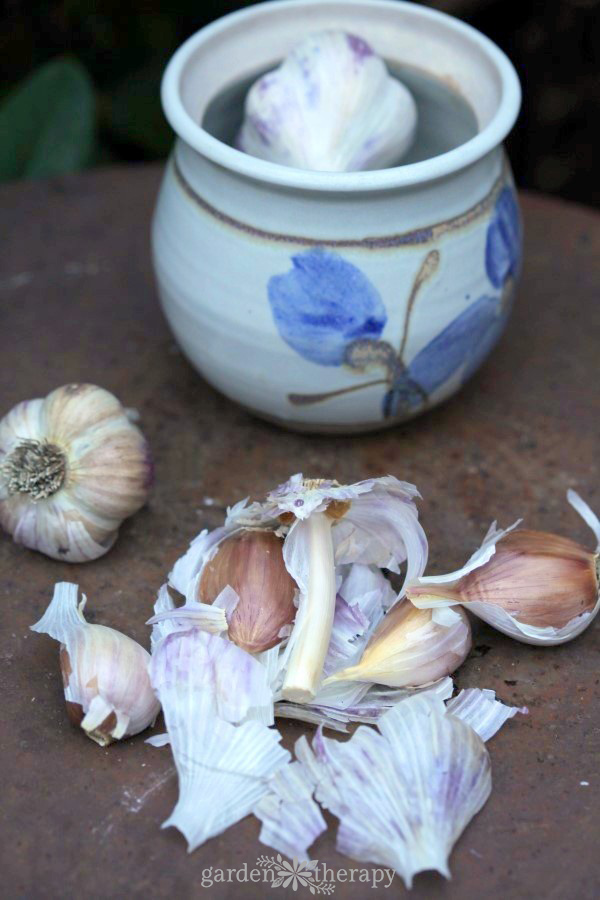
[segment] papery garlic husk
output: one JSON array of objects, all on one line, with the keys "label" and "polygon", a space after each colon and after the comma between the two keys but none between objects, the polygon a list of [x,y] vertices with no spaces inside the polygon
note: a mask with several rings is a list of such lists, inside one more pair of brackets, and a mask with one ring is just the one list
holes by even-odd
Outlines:
[{"label": "papery garlic husk", "polygon": [[116,539],[121,522],[140,508],[146,501],[152,479],[152,465],[147,443],[117,399],[106,390],[89,384],[70,384],[52,391],[46,398],[24,401],[13,408],[0,422],[0,523],[16,542],[61,561],[82,562],[98,558],[108,551]]},{"label": "papery garlic husk", "polygon": [[198,582],[198,601],[211,605],[227,586],[231,587],[239,599],[233,611],[228,617],[228,636],[235,643],[249,653],[258,653],[273,647],[281,641],[283,628],[292,624],[296,615],[295,597],[297,586],[287,570],[283,557],[283,540],[269,530],[245,529],[224,539],[219,545],[216,553],[204,567]]},{"label": "papery garlic husk", "polygon": [[[254,705],[271,698],[265,670],[257,659],[225,639],[192,627],[189,631],[173,631],[158,642],[153,651],[150,673],[153,686],[161,700],[168,736],[179,778],[179,799],[173,811],[162,827],[175,826],[185,835],[190,852],[209,838],[218,834],[250,813],[269,789],[269,779],[290,760],[290,755],[280,744],[281,734],[259,721],[250,720]],[[163,745],[167,739],[162,738],[154,745]]]},{"label": "papery garlic husk", "polygon": [[468,619],[463,610],[445,610],[417,609],[407,599],[398,603],[388,612],[371,638],[359,662],[354,666],[340,670],[325,679],[323,688],[336,682],[353,681],[374,683],[398,688],[417,687],[435,682],[453,672],[464,662],[471,648],[471,631]]},{"label": "papery garlic husk", "polygon": [[131,638],[109,627],[87,623],[83,615],[86,597],[78,605],[78,585],[59,582],[55,587],[52,601],[42,618],[31,627],[32,631],[48,634],[61,643],[60,662],[68,716],[72,723],[81,727],[89,737],[101,746],[107,746],[111,741],[137,734],[153,724],[160,708],[151,686],[148,673],[150,657],[147,651]]},{"label": "papery garlic husk", "polygon": [[398,164],[414,139],[418,112],[411,94],[401,83],[390,75],[383,61],[362,38],[340,31],[331,30],[313,34],[296,46],[279,67],[258,79],[247,94],[244,120],[237,142],[238,148],[251,155],[273,162],[302,169],[336,172],[376,169]]},{"label": "papery garlic husk", "polygon": [[[525,530],[496,531],[493,525],[480,550],[476,552],[463,569],[449,575],[420,578],[409,586],[407,593],[413,603],[420,607],[443,607],[461,604],[499,630],[522,642],[553,645],[573,639],[589,625],[600,609],[598,563],[600,555],[567,538],[549,533]],[[570,490],[568,500],[585,519],[600,540],[600,522],[580,497]]]},{"label": "papery garlic husk", "polygon": [[340,819],[336,845],[338,851],[356,860],[394,868],[410,889],[415,873],[432,869],[449,878],[448,858],[454,844],[472,817],[481,809],[491,793],[491,764],[485,745],[475,731],[447,711],[441,698],[420,694],[403,701],[382,716],[374,728],[359,726],[349,740],[344,742],[326,738],[318,731],[310,748],[306,737],[301,737],[295,744],[296,757],[305,768],[315,787],[315,799]]}]

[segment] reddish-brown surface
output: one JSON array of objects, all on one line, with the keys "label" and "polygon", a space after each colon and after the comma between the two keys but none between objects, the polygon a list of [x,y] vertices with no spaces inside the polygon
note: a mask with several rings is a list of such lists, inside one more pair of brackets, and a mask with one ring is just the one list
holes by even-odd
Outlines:
[{"label": "reddish-brown surface", "polygon": [[[382,433],[352,438],[298,436],[257,421],[209,388],[179,354],[158,307],[149,261],[148,230],[160,172],[136,167],[3,188],[0,195],[2,223],[0,412],[67,381],[86,380],[102,384],[138,411],[156,458],[156,485],[149,506],[124,526],[118,543],[105,558],[87,565],[59,564],[0,539],[2,751],[0,881],[5,898],[203,897],[202,869],[252,867],[261,851],[258,822],[249,818],[188,856],[180,833],[158,828],[173,807],[177,792],[169,750],[147,747],[142,736],[102,750],[69,724],[63,702],[57,644],[27,630],[48,604],[55,580],[77,580],[88,596],[88,618],[120,628],[146,644],[154,595],[170,566],[200,528],[219,525],[225,504],[251,493],[259,494],[295,471],[352,481],[387,471],[417,484],[423,493],[422,516],[431,541],[431,571],[455,567],[478,544],[492,517],[505,525],[522,515],[530,527],[553,530],[590,542],[590,533],[564,501],[565,490],[572,485],[600,510],[598,476],[600,405],[597,388],[600,297],[600,217],[586,210],[532,196],[525,197],[526,249],[524,279],[508,331],[489,362],[456,399],[414,423]],[[509,722],[490,744],[495,789],[489,802],[465,832],[451,858],[452,882],[432,874],[417,876],[412,897],[584,900],[600,893],[598,732],[600,623],[571,645],[546,650],[520,645],[482,625],[476,629],[476,649],[458,675],[458,684],[491,687],[506,701],[530,706],[530,715]],[[206,889],[211,898],[277,896],[285,890],[235,882]],[[314,857],[336,869],[361,866],[336,854],[333,826],[314,846]],[[338,882],[334,897],[404,896],[398,878],[389,890]],[[282,727],[287,746],[306,729],[287,722]]]}]

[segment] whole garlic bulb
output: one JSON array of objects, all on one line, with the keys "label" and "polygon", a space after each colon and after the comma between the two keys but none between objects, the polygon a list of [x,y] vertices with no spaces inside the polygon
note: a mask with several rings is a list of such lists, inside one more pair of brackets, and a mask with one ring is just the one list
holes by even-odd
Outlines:
[{"label": "whole garlic bulb", "polygon": [[150,654],[131,638],[109,627],[87,623],[83,615],[86,598],[78,605],[78,585],[60,582],[55,587],[53,598],[43,617],[30,630],[48,634],[61,643],[60,662],[68,716],[72,723],[81,727],[91,739],[104,747],[114,740],[137,734],[153,723],[160,708],[151,686],[148,671]]},{"label": "whole garlic bulb", "polygon": [[412,142],[416,130],[417,110],[411,94],[401,83],[390,75],[383,61],[362,38],[332,29],[311,35],[295,47],[279,67],[258,79],[247,94],[244,120],[237,139],[237,148],[251,155],[273,162],[302,169],[338,172],[376,169],[398,164]]},{"label": "whole garlic bulb", "polygon": [[114,396],[102,388],[87,384],[70,384],[54,390],[44,399],[35,399],[19,403],[0,422],[0,523],[15,541],[55,559],[71,562],[82,562],[98,558],[108,551],[116,539],[121,522],[145,504],[152,479],[152,466],[148,446],[141,432],[129,419],[125,410]]}]

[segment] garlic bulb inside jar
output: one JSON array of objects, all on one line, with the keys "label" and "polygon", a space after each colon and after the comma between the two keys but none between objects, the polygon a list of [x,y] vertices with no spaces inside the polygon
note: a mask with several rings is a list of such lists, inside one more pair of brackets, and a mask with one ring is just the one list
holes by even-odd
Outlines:
[{"label": "garlic bulb inside jar", "polygon": [[152,480],[152,464],[147,443],[139,429],[133,424],[117,398],[104,389],[88,384],[69,384],[53,391],[44,399],[35,399],[19,403],[0,422],[0,523],[16,542],[58,560],[70,562],[82,562],[98,558],[108,551],[116,539],[121,522],[137,511],[146,501]]},{"label": "garlic bulb inside jar", "polygon": [[390,75],[384,62],[361,37],[336,30],[312,34],[295,47],[279,67],[258,79],[247,94],[244,120],[237,139],[237,147],[242,151],[265,160],[300,169],[339,172],[377,169],[399,164],[412,143],[416,131],[417,109],[413,97],[404,85]]}]

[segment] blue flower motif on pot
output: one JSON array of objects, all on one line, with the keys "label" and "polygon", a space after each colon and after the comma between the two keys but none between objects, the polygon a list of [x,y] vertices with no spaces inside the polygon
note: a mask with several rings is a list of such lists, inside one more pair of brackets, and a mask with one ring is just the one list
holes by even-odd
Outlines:
[{"label": "blue flower motif on pot", "polygon": [[285,274],[273,276],[268,282],[268,295],[274,320],[281,337],[298,353],[309,361],[325,366],[340,366],[344,361],[346,347],[350,342],[362,338],[379,339],[387,320],[387,314],[379,293],[363,273],[336,253],[317,248],[292,256],[293,268]]},{"label": "blue flower motif on pot", "polygon": [[495,204],[491,220],[487,230],[485,254],[485,266],[488,277],[493,286],[499,289],[503,288],[509,278],[516,279],[520,268],[521,258],[522,228],[518,204],[515,192],[512,186],[506,185],[501,191]]},{"label": "blue flower motif on pot", "polygon": [[463,383],[475,372],[499,338],[509,313],[504,291],[495,295],[482,295],[459,314],[408,362],[405,358],[409,326],[417,295],[424,283],[436,273],[440,258],[439,250],[430,250],[422,261],[411,288],[399,348],[381,338],[387,319],[385,307],[377,290],[359,269],[335,253],[321,249],[313,249],[292,257],[293,268],[287,274],[274,276],[269,280],[268,294],[274,320],[281,336],[296,352],[311,362],[327,366],[344,366],[358,376],[380,369],[381,377],[357,385],[317,394],[289,394],[288,398],[293,405],[305,405],[319,402],[350,392],[379,385],[386,386],[381,409],[384,418],[411,416],[429,405],[431,395],[453,378]]}]

